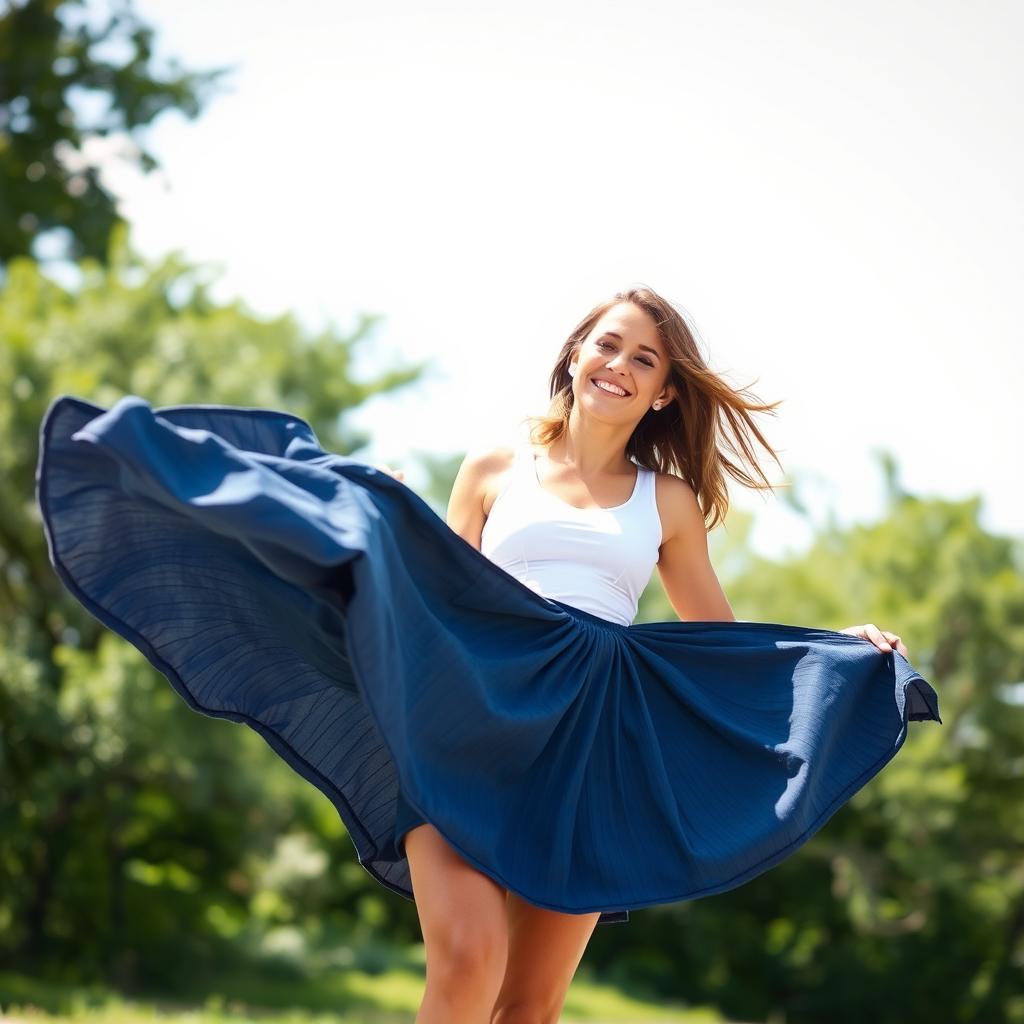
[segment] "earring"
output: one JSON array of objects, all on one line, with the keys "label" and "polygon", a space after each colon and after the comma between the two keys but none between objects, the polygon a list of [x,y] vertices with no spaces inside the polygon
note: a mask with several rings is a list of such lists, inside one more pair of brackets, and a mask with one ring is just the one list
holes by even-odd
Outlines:
[{"label": "earring", "polygon": [[571,364],[568,367],[568,373],[570,377],[575,377],[575,366]]},{"label": "earring", "polygon": [[656,410],[660,410],[662,406],[662,405],[661,401],[655,401],[653,404],[653,409]]}]

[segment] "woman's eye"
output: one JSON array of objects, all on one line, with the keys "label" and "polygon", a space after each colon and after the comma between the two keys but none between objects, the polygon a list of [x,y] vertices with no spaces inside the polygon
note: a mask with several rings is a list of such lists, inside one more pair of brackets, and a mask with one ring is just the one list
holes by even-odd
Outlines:
[{"label": "woman's eye", "polygon": [[[646,358],[640,358],[639,361],[643,364],[649,367],[653,368],[654,366],[653,362]],[[613,348],[614,346],[609,343],[605,342],[598,342],[598,347],[603,348]]]}]

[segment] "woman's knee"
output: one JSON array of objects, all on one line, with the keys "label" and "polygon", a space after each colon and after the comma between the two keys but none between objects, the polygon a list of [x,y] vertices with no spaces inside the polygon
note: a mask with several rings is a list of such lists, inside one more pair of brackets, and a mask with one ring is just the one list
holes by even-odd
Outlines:
[{"label": "woman's knee", "polygon": [[440,982],[449,976],[480,977],[491,983],[502,978],[508,950],[508,922],[506,912],[506,893],[503,887],[464,860],[430,824],[412,829],[406,836],[406,850],[410,865],[414,896],[425,944],[428,976]]},{"label": "woman's knee", "polygon": [[437,981],[459,979],[464,982],[470,978],[480,978],[499,982],[503,976],[507,953],[507,933],[485,921],[451,921],[433,929],[426,943],[427,974]]}]

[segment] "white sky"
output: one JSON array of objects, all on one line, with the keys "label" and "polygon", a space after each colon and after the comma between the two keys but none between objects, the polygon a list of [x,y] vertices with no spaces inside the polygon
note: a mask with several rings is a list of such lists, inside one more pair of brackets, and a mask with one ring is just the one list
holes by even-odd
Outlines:
[{"label": "white sky", "polygon": [[[167,114],[147,136],[164,169],[146,180],[110,158],[105,181],[121,196],[137,248],[154,258],[172,249],[225,269],[214,294],[268,315],[291,310],[312,329],[330,321],[345,331],[362,311],[386,315],[367,353],[382,364],[430,358],[434,369],[421,384],[370,403],[349,420],[374,432],[375,445],[361,457],[398,465],[418,451],[447,453],[518,435],[519,417],[545,409],[547,373],[567,333],[595,302],[632,283],[647,283],[684,309],[695,323],[713,366],[766,400],[785,399],[776,416],[759,418],[788,472],[818,477],[816,492],[846,522],[872,518],[882,509],[875,447],[891,449],[910,491],[958,498],[981,493],[990,529],[1023,533],[1020,445],[1024,434],[1019,296],[1024,264],[1024,137],[1020,116],[1024,7],[1015,3],[817,2],[518,2],[494,11],[472,2],[367,4],[136,0],[134,7],[157,31],[158,53],[178,57],[190,71],[236,63],[230,92],[213,99],[197,123]],[[768,555],[803,545],[806,532],[778,499],[729,484],[735,506],[756,510],[755,547]]]}]

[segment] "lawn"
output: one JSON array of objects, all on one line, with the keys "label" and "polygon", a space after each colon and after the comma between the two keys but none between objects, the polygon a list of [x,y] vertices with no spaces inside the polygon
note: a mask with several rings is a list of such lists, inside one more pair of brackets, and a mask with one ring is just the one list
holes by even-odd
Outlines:
[{"label": "lawn", "polygon": [[[249,976],[220,977],[216,993],[198,992],[172,998],[151,994],[126,997],[112,990],[94,986],[71,986],[0,971],[0,1024],[50,1024],[57,1021],[78,1024],[238,1024],[245,1021],[258,1021],[262,1024],[412,1024],[423,990],[423,973],[398,969],[372,973],[349,969],[303,983]],[[562,1016],[563,1024],[626,1024],[721,1024],[723,1018],[715,1011],[659,1005],[633,998],[612,987],[595,982],[581,969],[573,982]]]}]

